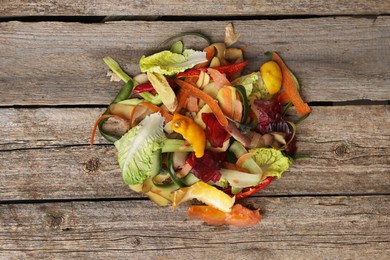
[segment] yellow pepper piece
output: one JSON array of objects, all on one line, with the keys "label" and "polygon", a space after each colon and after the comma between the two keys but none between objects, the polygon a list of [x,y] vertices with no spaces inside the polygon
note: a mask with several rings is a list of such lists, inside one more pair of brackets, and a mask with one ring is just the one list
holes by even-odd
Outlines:
[{"label": "yellow pepper piece", "polygon": [[199,181],[191,186],[178,189],[178,190],[174,191],[173,196],[172,207],[175,208],[180,204],[189,200],[196,199],[208,205],[220,210],[224,212],[230,212],[232,207],[235,202],[235,197],[231,197],[222,191],[213,186],[210,185],[202,181]]},{"label": "yellow pepper piece", "polygon": [[175,113],[173,117],[172,124],[172,130],[182,135],[192,146],[194,150],[196,158],[199,158],[203,156],[206,145],[206,136],[204,131],[201,126],[197,124],[194,120],[178,113]]},{"label": "yellow pepper piece", "polygon": [[281,70],[278,64],[274,61],[269,61],[265,63],[260,67],[260,73],[263,80],[267,89],[270,94],[274,94],[278,92],[280,90],[282,83],[282,75]]}]

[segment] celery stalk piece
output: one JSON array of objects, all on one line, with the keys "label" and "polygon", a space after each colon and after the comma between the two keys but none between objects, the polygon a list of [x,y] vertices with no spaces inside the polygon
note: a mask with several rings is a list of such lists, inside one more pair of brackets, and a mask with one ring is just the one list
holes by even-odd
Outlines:
[{"label": "celery stalk piece", "polygon": [[189,152],[193,151],[193,150],[192,146],[186,146],[186,144],[185,140],[177,139],[166,139],[163,144],[162,147],[162,151],[163,153],[174,152],[180,152],[178,151],[185,152]]},{"label": "celery stalk piece", "polygon": [[162,103],[161,97],[157,94],[158,95],[154,95],[148,92],[142,92],[144,93],[139,93],[140,96],[147,101],[155,105],[161,105]]},{"label": "celery stalk piece", "polygon": [[126,83],[131,80],[132,82],[133,80],[133,79],[123,71],[118,63],[112,58],[108,56],[106,57],[104,57],[103,60],[110,69],[122,80]]},{"label": "celery stalk piece", "polygon": [[[251,173],[256,174],[261,174],[264,172],[263,171],[253,158],[248,158],[244,163],[242,166],[250,171]],[[240,142],[234,141],[230,147],[229,150],[235,154],[236,158],[238,158],[247,153],[248,153],[244,146],[243,146],[239,143]]]}]

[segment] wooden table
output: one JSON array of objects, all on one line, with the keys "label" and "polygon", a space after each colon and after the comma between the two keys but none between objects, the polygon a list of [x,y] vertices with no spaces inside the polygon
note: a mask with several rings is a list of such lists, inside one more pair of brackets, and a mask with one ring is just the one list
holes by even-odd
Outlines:
[{"label": "wooden table", "polygon": [[[370,1],[281,1],[179,1],[175,0],[161,1],[96,1],[2,0],[0,6],[0,118],[1,123],[0,156],[0,259],[7,259],[330,259],[390,259],[390,33],[390,2],[386,0]],[[138,62],[141,55],[152,52],[161,41],[179,32],[196,31],[209,35],[214,42],[223,40],[224,28],[230,21],[248,47],[245,55],[254,70],[266,60],[264,51],[277,50],[301,80],[303,97],[311,104],[313,112],[298,128],[299,152],[312,155],[310,159],[298,160],[283,177],[255,196],[246,200],[262,209],[263,220],[257,226],[246,228],[208,226],[199,221],[186,218],[186,206],[173,210],[169,207],[158,207],[143,196],[131,191],[123,182],[116,160],[115,148],[99,136],[93,149],[88,144],[93,123],[120,88],[122,84],[109,82],[102,56],[113,56],[132,76],[138,72]],[[205,42],[192,42],[199,46]]]}]

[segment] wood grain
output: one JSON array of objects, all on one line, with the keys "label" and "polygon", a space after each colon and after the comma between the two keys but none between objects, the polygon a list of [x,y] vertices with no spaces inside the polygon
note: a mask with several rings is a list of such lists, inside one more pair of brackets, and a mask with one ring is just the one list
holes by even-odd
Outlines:
[{"label": "wood grain", "polygon": [[378,1],[370,1],[356,0],[352,3],[347,1],[340,1],[332,0],[324,2],[298,1],[299,0],[283,1],[267,1],[263,0],[253,1],[242,1],[238,0],[228,1],[224,0],[220,1],[213,0],[187,1],[168,0],[164,1],[121,1],[117,0],[109,1],[105,0],[76,2],[68,0],[60,1],[38,0],[34,1],[12,0],[3,0],[0,9],[0,16],[66,16],[70,15],[97,16],[117,15],[122,16],[181,16],[185,15],[190,16],[228,16],[251,15],[330,15],[342,14],[351,15],[385,14],[390,12],[390,6],[388,2],[384,0]]},{"label": "wood grain", "polygon": [[230,227],[216,227],[205,225],[200,221],[186,218],[186,206],[182,205],[176,210],[156,206],[149,201],[127,201],[18,204],[0,205],[0,242],[0,257],[7,259],[46,259],[50,258],[63,259],[104,259],[108,258],[145,259],[209,259],[222,252],[226,259],[252,259],[260,257],[270,259],[324,259],[324,257],[334,259],[387,259],[390,252],[390,236],[388,231],[390,227],[390,198],[382,196],[357,196],[351,197],[337,196],[332,197],[252,198],[245,202],[261,208],[263,219],[257,226],[244,228]]},{"label": "wood grain", "polygon": [[[0,259],[214,259],[387,259],[390,254],[390,134],[390,105],[383,105],[390,100],[389,84],[390,80],[390,1],[371,1],[264,1],[171,1],[105,1],[0,0]],[[225,27],[230,20],[241,35],[240,45],[247,45],[245,55],[250,64],[248,71],[257,70],[266,59],[263,52],[277,50],[301,81],[303,97],[314,106],[311,116],[298,126],[299,152],[312,155],[307,159],[296,161],[284,176],[256,195],[240,202],[261,208],[263,219],[259,225],[245,228],[209,226],[186,217],[187,204],[173,210],[169,207],[158,207],[144,196],[132,191],[123,183],[114,148],[99,136],[93,149],[88,146],[92,125],[121,87],[120,83],[109,82],[102,58],[109,55],[116,59],[131,76],[137,74],[139,57],[159,50],[158,44],[175,33],[189,31],[205,33],[214,42],[223,40]],[[206,44],[204,40],[189,37],[184,39],[187,47],[203,48]],[[101,21],[128,19],[128,21],[97,23],[80,23],[71,21]],[[363,104],[362,100],[376,101],[360,106],[346,106],[342,104]],[[62,22],[12,22],[49,20]]]},{"label": "wood grain", "polygon": [[[199,31],[211,37],[212,41],[221,41],[228,21],[186,22],[151,22],[129,21],[100,24],[63,23],[52,22],[32,23],[9,22],[0,24],[0,106],[27,105],[76,105],[81,104],[104,105],[110,102],[122,85],[110,82],[106,76],[107,68],[102,61],[103,56],[111,56],[119,62],[130,75],[139,73],[138,62],[141,56],[156,51],[156,46],[169,36],[182,31]],[[390,100],[388,84],[390,77],[390,60],[383,58],[390,56],[389,42],[390,36],[390,17],[381,16],[376,19],[340,17],[329,18],[233,21],[236,31],[241,34],[241,41],[247,45],[246,56],[250,64],[248,69],[255,70],[266,60],[264,52],[270,50],[278,51],[300,79],[303,87],[302,94],[307,101],[346,101],[366,99],[371,100]],[[205,46],[205,41],[187,39],[188,47]]]},{"label": "wood grain", "polygon": [[[0,121],[7,122],[3,127],[3,137],[0,155],[0,201],[13,200],[94,198],[107,198],[140,197],[124,186],[116,159],[116,149],[99,137],[94,148],[88,146],[91,127],[94,121],[104,109],[74,108],[58,108],[16,109],[2,109]],[[389,194],[390,170],[390,136],[387,130],[390,126],[390,106],[340,106],[336,107],[314,107],[311,116],[298,126],[298,138],[299,152],[312,155],[310,159],[296,161],[290,170],[283,177],[261,193],[261,195],[350,194]]]},{"label": "wood grain", "polygon": [[[61,147],[68,146],[85,145],[89,144],[93,126],[98,117],[105,111],[105,107],[99,108],[60,108],[1,108],[0,119],[2,123],[2,131],[3,137],[0,141],[0,151],[23,149]],[[312,106],[313,111],[308,118],[298,126],[298,136],[301,141],[314,146],[328,142],[344,141],[352,146],[379,148],[389,148],[389,134],[387,130],[390,126],[390,109],[389,105],[351,106]],[[109,144],[97,132],[94,144]],[[289,117],[292,118],[294,111],[292,107]]]}]

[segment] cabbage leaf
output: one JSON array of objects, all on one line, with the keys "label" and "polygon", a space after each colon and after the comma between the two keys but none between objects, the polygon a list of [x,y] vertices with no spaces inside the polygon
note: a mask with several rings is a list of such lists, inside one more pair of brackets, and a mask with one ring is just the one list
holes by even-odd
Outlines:
[{"label": "cabbage leaf", "polygon": [[266,176],[276,176],[278,179],[281,178],[283,172],[287,170],[292,163],[291,159],[285,156],[281,151],[271,148],[255,148],[249,150],[249,153],[254,153],[253,158],[256,162],[262,169]]},{"label": "cabbage leaf", "polygon": [[249,97],[251,94],[252,93],[255,82],[257,82],[259,78],[259,72],[253,72],[253,73],[246,75],[242,76],[235,80],[234,84],[237,85],[241,85],[245,88],[247,97]]},{"label": "cabbage leaf", "polygon": [[207,62],[206,52],[201,51],[197,51],[190,49],[183,50],[183,54],[174,53],[170,51],[166,50],[156,53],[150,56],[142,56],[140,63],[140,68],[142,72],[154,72],[159,73],[165,75],[171,76],[184,71],[191,68],[200,63]]},{"label": "cabbage leaf", "polygon": [[242,76],[239,78],[234,82],[236,85],[241,85],[245,87],[246,93],[249,98],[267,100],[271,99],[274,96],[269,93],[267,88],[261,77],[259,72],[253,72],[253,73],[246,75]]},{"label": "cabbage leaf", "polygon": [[153,165],[153,155],[157,150],[161,148],[166,138],[163,129],[164,118],[158,113],[154,113],[144,118],[139,124],[130,130],[117,141],[114,144],[118,152],[118,160],[122,173],[123,178],[125,183],[130,185],[141,184],[151,173]]}]

